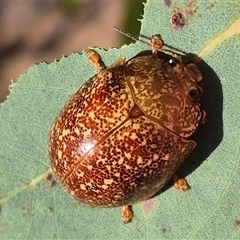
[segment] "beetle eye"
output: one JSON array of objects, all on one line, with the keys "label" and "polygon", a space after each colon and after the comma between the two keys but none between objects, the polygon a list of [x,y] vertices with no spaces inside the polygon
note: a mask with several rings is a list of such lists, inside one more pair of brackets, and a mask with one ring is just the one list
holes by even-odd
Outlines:
[{"label": "beetle eye", "polygon": [[201,91],[197,88],[195,89],[191,89],[189,92],[190,97],[194,100],[198,100],[199,99],[201,95]]},{"label": "beetle eye", "polygon": [[173,67],[172,68],[176,66],[179,62],[176,58],[170,58],[168,61],[169,67]]},{"label": "beetle eye", "polygon": [[163,65],[164,69],[171,69],[175,67],[180,63],[178,59],[173,57],[169,57],[165,59],[164,58]]}]

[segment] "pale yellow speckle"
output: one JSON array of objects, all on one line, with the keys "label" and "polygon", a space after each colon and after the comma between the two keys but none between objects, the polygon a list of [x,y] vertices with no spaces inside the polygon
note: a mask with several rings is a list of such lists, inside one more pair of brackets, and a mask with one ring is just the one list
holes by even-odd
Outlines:
[{"label": "pale yellow speckle", "polygon": [[121,198],[123,196],[119,195],[115,195],[114,198],[117,199]]},{"label": "pale yellow speckle", "polygon": [[84,176],[84,172],[81,171],[80,173],[76,173],[77,177],[79,178]]},{"label": "pale yellow speckle", "polygon": [[136,133],[134,132],[133,132],[130,137],[132,140],[135,140],[137,137]]},{"label": "pale yellow speckle", "polygon": [[102,185],[103,190],[104,189],[107,189],[109,187],[106,185]]},{"label": "pale yellow speckle", "polygon": [[89,114],[89,116],[92,120],[93,119],[95,118],[95,114],[92,110]]},{"label": "pale yellow speckle", "polygon": [[75,192],[74,191],[70,191],[70,195],[74,196],[75,194]]},{"label": "pale yellow speckle", "polygon": [[110,165],[106,165],[107,170],[110,171],[111,170],[111,166]]},{"label": "pale yellow speckle", "polygon": [[113,179],[104,179],[104,184],[109,185],[111,185],[113,183]]},{"label": "pale yellow speckle", "polygon": [[130,153],[126,153],[125,155],[129,160],[131,158],[131,154]]},{"label": "pale yellow speckle", "polygon": [[122,157],[118,160],[118,164],[122,164],[123,162],[123,158]]},{"label": "pale yellow speckle", "polygon": [[62,151],[60,149],[58,152],[58,158],[61,159],[62,157]]},{"label": "pale yellow speckle", "polygon": [[87,165],[87,168],[90,170],[92,170],[93,166],[91,165]]},{"label": "pale yellow speckle", "polygon": [[84,184],[80,184],[80,189],[85,190],[86,190],[86,186]]},{"label": "pale yellow speckle", "polygon": [[139,164],[143,163],[143,160],[141,156],[139,156],[137,160],[137,164]]},{"label": "pale yellow speckle", "polygon": [[127,168],[125,169],[131,169],[131,166],[126,164],[127,165],[123,165]]},{"label": "pale yellow speckle", "polygon": [[84,133],[83,131],[84,137],[84,138],[88,138],[91,134],[91,129],[85,129]]},{"label": "pale yellow speckle", "polygon": [[62,136],[64,136],[70,133],[70,129],[64,129],[62,133]]},{"label": "pale yellow speckle", "polygon": [[153,148],[157,148],[157,145],[156,144],[152,144],[151,147]]},{"label": "pale yellow speckle", "polygon": [[140,125],[135,123],[132,125],[133,130],[134,129],[139,129]]},{"label": "pale yellow speckle", "polygon": [[158,154],[154,154],[153,159],[154,160],[158,160],[159,159],[159,155]]},{"label": "pale yellow speckle", "polygon": [[61,134],[59,137],[60,142],[61,140],[62,142],[63,137]]},{"label": "pale yellow speckle", "polygon": [[64,169],[67,169],[68,167],[68,162],[67,161],[63,161]]},{"label": "pale yellow speckle", "polygon": [[92,187],[92,183],[86,183],[87,186]]},{"label": "pale yellow speckle", "polygon": [[149,166],[152,162],[152,160],[148,160],[147,165]]},{"label": "pale yellow speckle", "polygon": [[160,92],[159,94],[154,94],[152,99],[159,99],[161,96]]},{"label": "pale yellow speckle", "polygon": [[76,138],[73,136],[71,136],[70,139],[71,141],[75,141]]},{"label": "pale yellow speckle", "polygon": [[120,115],[119,112],[113,112],[112,117],[114,118],[112,119],[117,119],[119,116]]},{"label": "pale yellow speckle", "polygon": [[114,174],[114,176],[119,177],[120,177],[120,173],[118,172]]},{"label": "pale yellow speckle", "polygon": [[109,118],[107,117],[104,119],[111,123],[115,123],[117,121],[113,118]]},{"label": "pale yellow speckle", "polygon": [[167,160],[166,161],[170,159],[170,154],[166,154],[163,159],[163,160]]},{"label": "pale yellow speckle", "polygon": [[75,128],[74,131],[78,136],[80,133],[79,128]]}]

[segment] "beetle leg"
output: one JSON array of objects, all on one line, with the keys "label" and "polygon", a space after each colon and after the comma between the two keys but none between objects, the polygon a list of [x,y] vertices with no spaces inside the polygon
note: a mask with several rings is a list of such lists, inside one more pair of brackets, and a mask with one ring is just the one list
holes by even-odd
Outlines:
[{"label": "beetle leg", "polygon": [[201,110],[201,117],[200,124],[203,124],[207,122],[208,120],[206,116],[206,112],[203,110]]},{"label": "beetle leg", "polygon": [[156,35],[152,35],[151,39],[150,44],[152,47],[152,54],[155,55],[158,53],[159,52],[157,51],[163,47],[163,41]]},{"label": "beetle leg", "polygon": [[106,68],[104,64],[101,59],[100,55],[94,50],[92,49],[91,49],[87,50],[87,51],[89,55],[89,58],[88,59],[89,63],[93,65],[95,68],[98,74],[102,69],[105,69]]},{"label": "beetle leg", "polygon": [[175,189],[180,190],[184,192],[190,189],[190,187],[187,182],[184,178],[180,178],[179,176],[175,174],[172,178],[174,182],[174,185]]},{"label": "beetle leg", "polygon": [[131,205],[127,205],[123,206],[121,213],[121,217],[124,223],[125,224],[129,223],[132,219],[133,217],[133,213],[131,209]]}]

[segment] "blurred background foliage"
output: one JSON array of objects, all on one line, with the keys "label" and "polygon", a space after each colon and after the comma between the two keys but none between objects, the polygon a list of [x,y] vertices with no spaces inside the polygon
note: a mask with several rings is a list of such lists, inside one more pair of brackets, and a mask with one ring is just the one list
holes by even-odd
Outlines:
[{"label": "blurred background foliage", "polygon": [[143,1],[139,0],[115,1],[79,1],[54,0],[50,1],[1,1],[0,4],[0,96],[0,102],[4,101],[9,93],[9,87],[11,80],[16,81],[20,75],[24,74],[32,64],[43,62],[51,62],[64,56],[69,55],[73,52],[81,52],[89,47],[94,46],[107,49],[113,47],[119,47],[132,41],[112,30],[112,26],[117,26],[122,29],[135,35],[139,35],[140,29],[140,21],[137,19],[142,19],[143,11]]}]

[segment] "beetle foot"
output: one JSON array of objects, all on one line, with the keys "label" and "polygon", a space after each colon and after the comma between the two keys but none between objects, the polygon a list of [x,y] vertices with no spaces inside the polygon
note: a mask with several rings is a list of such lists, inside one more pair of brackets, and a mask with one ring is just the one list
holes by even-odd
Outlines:
[{"label": "beetle foot", "polygon": [[151,43],[152,49],[152,54],[154,54],[154,55],[158,53],[158,50],[162,48],[163,47],[163,43],[162,39],[161,39],[156,35],[152,35],[150,45]]},{"label": "beetle foot", "polygon": [[181,178],[175,174],[173,177],[174,185],[175,189],[179,190],[184,192],[189,190],[190,188],[189,184],[187,182],[184,178]]},{"label": "beetle foot", "polygon": [[130,223],[133,217],[133,213],[131,209],[131,205],[126,205],[124,206],[123,207],[121,213],[121,217],[124,223],[125,224],[129,223],[129,221]]},{"label": "beetle foot", "polygon": [[102,61],[100,56],[96,51],[92,49],[88,49],[87,52],[89,54],[89,58],[88,59],[89,63],[93,65],[95,68],[98,74],[103,68],[104,70],[105,66]]},{"label": "beetle foot", "polygon": [[206,116],[206,112],[203,110],[201,110],[201,117],[200,124],[204,124],[204,123],[208,122],[208,120]]}]

